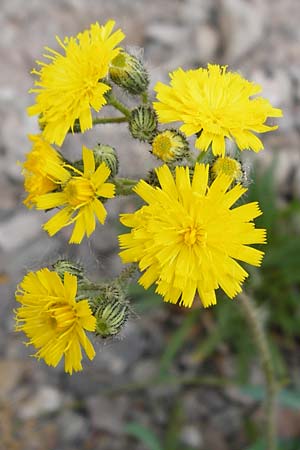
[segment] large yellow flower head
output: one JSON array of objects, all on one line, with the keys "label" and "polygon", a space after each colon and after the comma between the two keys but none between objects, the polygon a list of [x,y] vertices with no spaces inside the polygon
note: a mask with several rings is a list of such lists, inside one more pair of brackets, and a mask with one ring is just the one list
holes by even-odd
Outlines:
[{"label": "large yellow flower head", "polygon": [[170,86],[158,82],[155,87],[158,101],[153,104],[161,123],[168,123],[176,121],[184,122],[180,129],[188,136],[195,134],[198,135],[195,146],[205,152],[211,144],[214,155],[225,155],[225,138],[234,139],[240,150],[249,149],[257,152],[264,148],[261,140],[253,133],[262,133],[276,129],[276,126],[269,126],[265,124],[268,117],[282,117],[281,109],[273,108],[268,100],[255,96],[262,90],[259,85],[248,81],[236,73],[227,72],[225,67],[208,64],[208,68],[184,71],[181,67],[170,74],[171,81]]},{"label": "large yellow flower head", "polygon": [[38,351],[34,356],[45,361],[50,366],[57,366],[63,356],[65,360],[65,371],[69,373],[82,370],[82,356],[81,347],[84,349],[89,359],[94,359],[95,351],[84,330],[95,331],[96,320],[92,313],[87,300],[76,302],[77,282],[77,277],[65,272],[63,282],[56,272],[43,268],[36,272],[30,272],[25,276],[16,293],[16,299],[22,305],[16,310],[17,331],[23,331],[29,339],[28,345],[33,345]]},{"label": "large yellow flower head", "polygon": [[26,154],[26,159],[22,166],[22,173],[24,176],[24,188],[28,195],[24,201],[24,204],[29,208],[35,205],[37,196],[53,191],[57,188],[56,179],[47,172],[46,167],[46,163],[50,161],[56,164],[63,164],[63,161],[59,153],[39,135],[28,135],[29,138],[33,145],[31,151]]},{"label": "large yellow flower head", "polygon": [[75,37],[65,38],[63,43],[57,36],[57,40],[64,51],[64,55],[46,47],[48,54],[43,55],[50,60],[49,64],[37,60],[40,70],[31,71],[40,78],[35,83],[35,88],[29,91],[36,94],[36,104],[28,108],[28,114],[33,115],[39,114],[41,123],[43,127],[43,137],[51,143],[62,144],[69,129],[73,129],[75,120],[79,119],[80,127],[82,132],[92,127],[92,119],[91,108],[98,112],[106,102],[104,95],[110,88],[103,80],[108,74],[110,63],[121,50],[115,46],[125,37],[121,30],[112,33],[115,22],[110,20],[103,27],[96,23],[91,25],[90,29],[80,33]]},{"label": "large yellow flower head", "polygon": [[248,244],[265,243],[265,229],[256,229],[252,220],[261,214],[258,204],[254,202],[233,209],[232,205],[238,200],[247,189],[238,184],[228,191],[233,178],[221,173],[208,187],[208,165],[196,164],[192,181],[190,179],[189,167],[176,167],[176,175],[174,179],[170,169],[165,165],[156,170],[161,187],[154,188],[144,181],[140,181],[134,190],[147,204],[134,213],[121,215],[121,221],[124,225],[132,228],[131,233],[120,235],[121,257],[124,263],[138,261],[140,270],[145,272],[138,282],[146,289],[153,283],[157,284],[156,292],[163,296],[165,301],[181,304],[190,307],[197,292],[205,308],[216,303],[215,289],[221,288],[231,298],[241,291],[241,284],[249,274],[237,263],[236,259],[256,266],[260,265],[263,255],[262,251],[252,248]]},{"label": "large yellow flower head", "polygon": [[77,175],[72,175],[69,169],[58,164],[47,162],[46,166],[49,173],[58,180],[61,186],[61,191],[44,194],[37,197],[36,200],[37,209],[42,209],[46,210],[57,207],[62,208],[49,221],[44,224],[43,228],[52,236],[61,229],[75,222],[75,225],[69,243],[80,243],[85,235],[90,236],[95,229],[96,224],[95,215],[100,223],[104,223],[107,213],[99,197],[112,198],[115,194],[115,188],[114,184],[105,182],[110,174],[110,170],[105,163],[101,163],[96,169],[93,151],[83,146],[82,154],[84,168],[82,172],[71,166],[68,167]]}]

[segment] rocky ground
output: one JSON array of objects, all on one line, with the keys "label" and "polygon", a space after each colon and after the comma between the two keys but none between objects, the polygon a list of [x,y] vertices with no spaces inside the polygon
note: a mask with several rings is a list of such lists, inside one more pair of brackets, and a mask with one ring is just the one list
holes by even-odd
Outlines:
[{"label": "rocky ground", "polygon": [[[245,447],[245,437],[239,432],[243,417],[253,411],[258,414],[257,405],[230,389],[202,388],[191,389],[178,384],[157,386],[142,391],[138,389],[106,392],[128,383],[140,383],[155,373],[169,333],[182,320],[177,311],[159,308],[132,317],[121,339],[97,343],[97,358],[91,363],[87,362],[85,372],[68,377],[61,368],[51,369],[29,357],[31,351],[22,344],[23,337],[14,333],[13,311],[15,286],[26,270],[38,268],[66,255],[78,258],[85,264],[93,277],[116,276],[122,268],[118,256],[115,222],[119,212],[128,206],[118,200],[110,204],[110,219],[104,227],[99,227],[90,241],[77,248],[67,246],[68,230],[51,239],[40,229],[45,220],[42,213],[27,210],[23,205],[22,175],[16,161],[22,161],[30,147],[26,135],[38,131],[35,118],[28,118],[25,108],[33,101],[27,93],[32,84],[30,71],[45,45],[55,47],[55,34],[62,36],[75,34],[97,20],[101,23],[113,17],[126,34],[126,45],[144,49],[144,57],[151,71],[153,85],[158,80],[167,80],[168,72],[178,67],[196,67],[211,62],[226,64],[262,85],[264,94],[275,106],[284,109],[284,118],[280,120],[280,131],[264,137],[266,150],[259,155],[260,165],[267,165],[276,154],[278,163],[276,171],[278,191],[281,196],[300,197],[300,154],[299,147],[300,113],[300,4],[297,0],[126,0],[51,0],[1,0],[0,36],[0,251],[0,450],[71,450],[76,448],[99,450],[141,450],[145,448],[123,431],[125,424],[137,420],[162,436],[175,409],[173,398],[177,398],[183,413],[180,441],[183,449],[237,450]],[[153,162],[141,144],[130,139],[125,125],[106,125],[81,137],[68,137],[65,148],[68,154],[73,154],[80,141],[93,145],[97,139],[116,147],[121,161],[122,173],[132,177],[142,175]],[[175,370],[193,375],[203,367],[182,355]],[[290,433],[297,435],[297,423]]]}]

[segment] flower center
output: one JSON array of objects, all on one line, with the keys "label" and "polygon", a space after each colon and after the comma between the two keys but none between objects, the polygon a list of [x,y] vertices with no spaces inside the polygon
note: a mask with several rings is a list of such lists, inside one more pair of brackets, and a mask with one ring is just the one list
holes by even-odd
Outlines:
[{"label": "flower center", "polygon": [[193,225],[188,227],[182,232],[183,238],[184,243],[188,246],[192,246],[195,244],[199,244],[204,247],[206,241],[207,235],[206,231],[200,227],[194,226]]},{"label": "flower center", "polygon": [[47,318],[47,323],[49,327],[53,330],[61,329],[72,326],[75,321],[77,317],[76,312],[74,307],[68,304],[53,303],[49,307],[46,312]]},{"label": "flower center", "polygon": [[157,135],[153,141],[152,146],[152,148],[153,154],[165,161],[173,157],[172,147],[172,143],[171,138],[165,135],[158,135],[158,137]]},{"label": "flower center", "polygon": [[95,191],[93,185],[91,181],[83,177],[73,177],[67,184],[64,189],[64,193],[66,194],[68,203],[72,206],[78,206],[87,203],[92,200],[95,196]]},{"label": "flower center", "polygon": [[222,173],[223,173],[231,177],[235,180],[239,180],[242,176],[242,168],[241,164],[237,161],[229,157],[219,157],[214,163],[212,167],[212,173],[216,176]]}]

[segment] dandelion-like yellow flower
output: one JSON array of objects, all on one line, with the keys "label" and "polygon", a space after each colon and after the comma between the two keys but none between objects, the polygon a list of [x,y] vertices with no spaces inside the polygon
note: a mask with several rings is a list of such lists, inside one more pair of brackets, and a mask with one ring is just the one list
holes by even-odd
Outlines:
[{"label": "dandelion-like yellow flower", "polygon": [[16,293],[16,300],[22,305],[16,310],[17,331],[23,331],[29,339],[28,345],[33,345],[38,351],[34,356],[39,359],[44,359],[49,366],[56,367],[64,355],[65,361],[65,371],[70,374],[74,371],[82,371],[82,357],[81,346],[91,361],[95,355],[95,351],[84,330],[95,331],[96,320],[92,313],[87,300],[76,302],[77,280],[75,276],[65,272],[63,283],[57,273],[44,268],[36,272],[30,272],[25,276]]},{"label": "dandelion-like yellow flower", "polygon": [[225,155],[225,138],[234,139],[240,150],[249,149],[257,152],[264,148],[261,140],[253,133],[262,133],[274,130],[278,126],[269,126],[265,124],[268,117],[282,117],[282,110],[272,107],[269,101],[261,97],[250,98],[261,92],[261,87],[257,84],[248,81],[236,73],[227,72],[225,67],[209,64],[207,69],[202,68],[185,71],[180,68],[170,74],[171,82],[169,86],[160,82],[155,86],[158,102],[154,102],[154,107],[161,123],[168,123],[176,121],[184,122],[180,129],[188,136],[195,134],[198,136],[195,144],[196,148],[206,151],[211,144],[214,155]]},{"label": "dandelion-like yellow flower", "polygon": [[83,172],[71,167],[70,168],[79,175],[73,176],[67,168],[57,164],[49,163],[46,165],[48,173],[58,179],[61,185],[62,190],[59,192],[50,193],[38,196],[36,200],[37,209],[41,209],[45,210],[57,207],[63,208],[44,224],[43,228],[52,236],[61,229],[75,222],[75,225],[69,243],[80,243],[85,235],[90,236],[95,229],[96,224],[95,215],[100,223],[104,223],[107,213],[99,197],[111,198],[114,197],[115,187],[113,183],[105,183],[110,174],[110,169],[102,162],[96,170],[95,165],[95,161],[93,151],[84,146],[82,151],[84,168]]},{"label": "dandelion-like yellow flower", "polygon": [[110,88],[103,80],[107,75],[111,61],[116,57],[121,49],[115,48],[125,36],[120,29],[112,33],[115,22],[111,20],[102,26],[97,23],[91,25],[90,29],[80,33],[75,37],[65,38],[63,43],[57,36],[57,41],[64,51],[65,55],[46,47],[47,52],[44,56],[50,60],[49,64],[37,60],[40,70],[33,69],[32,73],[38,76],[39,80],[35,82],[35,88],[29,91],[37,94],[36,99],[36,104],[28,108],[29,115],[41,115],[40,121],[43,126],[43,137],[51,143],[55,143],[60,146],[63,142],[68,131],[72,129],[77,118],[82,132],[92,127],[92,119],[91,108],[98,112],[106,102],[104,95]]},{"label": "dandelion-like yellow flower", "polygon": [[192,181],[190,181],[189,167],[176,167],[176,174],[174,179],[169,168],[165,165],[156,169],[161,188],[152,186],[141,180],[134,190],[147,204],[134,213],[121,215],[121,222],[132,229],[130,233],[119,236],[121,251],[120,255],[124,263],[138,261],[140,270],[145,272],[138,281],[146,290],[153,282],[157,284],[156,292],[163,296],[165,301],[184,305],[190,307],[197,292],[205,308],[216,303],[215,289],[221,288],[231,299],[241,291],[241,285],[248,274],[235,260],[239,260],[259,267],[264,253],[249,246],[249,244],[265,243],[265,229],[256,229],[252,220],[262,214],[256,201],[231,209],[232,205],[238,200],[247,189],[238,184],[228,191],[233,179],[225,174],[218,175],[212,184],[208,186],[209,165],[196,164]]},{"label": "dandelion-like yellow flower", "polygon": [[26,159],[22,166],[22,172],[24,176],[24,188],[28,195],[24,201],[24,204],[29,208],[35,205],[37,196],[43,194],[53,191],[57,188],[56,180],[46,171],[46,162],[49,161],[58,165],[63,163],[62,158],[56,150],[39,135],[30,135],[28,136],[33,145],[31,151],[26,154]]}]

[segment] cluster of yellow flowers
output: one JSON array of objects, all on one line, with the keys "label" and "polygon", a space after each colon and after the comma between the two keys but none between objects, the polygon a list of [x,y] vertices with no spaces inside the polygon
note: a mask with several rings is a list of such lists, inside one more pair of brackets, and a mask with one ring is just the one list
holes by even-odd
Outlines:
[{"label": "cluster of yellow flowers", "polygon": [[[133,213],[121,214],[121,222],[132,230],[119,236],[121,260],[125,263],[134,263],[116,281],[92,286],[96,294],[91,296],[91,282],[85,277],[83,269],[67,261],[60,261],[50,270],[46,268],[26,274],[17,291],[16,297],[21,306],[16,310],[17,330],[25,332],[31,344],[37,349],[36,358],[43,358],[48,365],[55,366],[65,357],[65,371],[71,373],[82,369],[82,347],[91,360],[96,353],[84,330],[105,336],[116,334],[127,317],[124,281],[138,269],[143,273],[138,282],[146,289],[154,283],[157,291],[166,301],[190,307],[197,294],[205,308],[216,303],[216,290],[221,288],[230,299],[238,294],[248,273],[236,260],[257,266],[261,264],[263,253],[250,245],[266,243],[266,230],[255,228],[253,220],[261,214],[257,202],[232,206],[248,190],[243,184],[243,169],[238,150],[259,151],[264,147],[257,135],[278,128],[266,124],[268,117],[281,117],[281,110],[272,107],[269,101],[257,95],[262,88],[236,73],[228,72],[226,67],[208,64],[207,68],[184,71],[181,67],[170,74],[170,86],[159,82],[155,85],[156,101],[149,100],[149,75],[141,60],[118,46],[124,37],[122,30],[113,31],[114,21],[109,21],[104,25],[95,24],[75,37],[57,39],[61,52],[46,48],[48,62],[37,62],[39,69],[31,72],[38,77],[31,92],[35,94],[35,104],[28,109],[29,115],[38,115],[40,134],[28,136],[33,145],[23,164],[24,186],[27,196],[23,203],[28,207],[47,211],[58,207],[58,211],[42,226],[51,237],[64,227],[74,224],[69,243],[77,244],[94,232],[97,220],[103,225],[107,214],[104,205],[106,199],[136,193],[146,204]],[[131,180],[117,177],[118,167],[117,153],[112,147],[101,144],[92,149],[82,147],[82,159],[72,163],[65,159],[60,149],[68,133],[84,132],[97,124],[127,122],[133,138],[148,142],[150,152],[163,164],[150,172],[145,180]],[[114,95],[115,84],[137,100],[137,106],[131,110]],[[123,114],[116,117],[97,116],[107,103]],[[180,130],[161,128],[160,124],[181,122]],[[229,154],[225,144],[230,140],[236,143],[236,155]],[[196,136],[195,147],[201,151],[195,155],[187,136]]]}]

